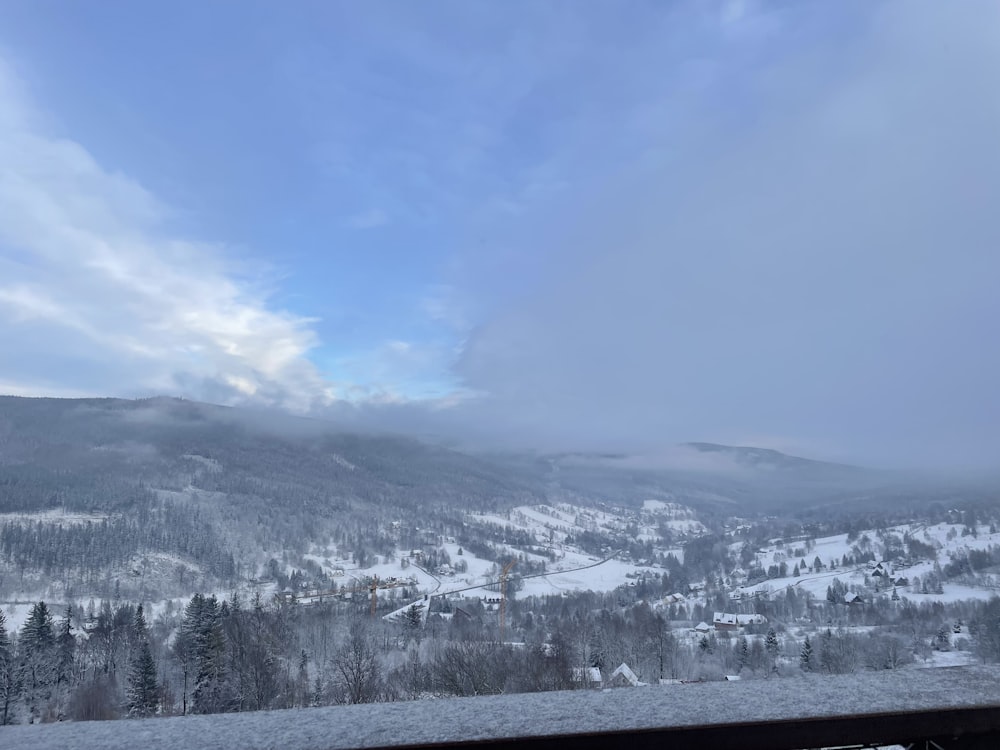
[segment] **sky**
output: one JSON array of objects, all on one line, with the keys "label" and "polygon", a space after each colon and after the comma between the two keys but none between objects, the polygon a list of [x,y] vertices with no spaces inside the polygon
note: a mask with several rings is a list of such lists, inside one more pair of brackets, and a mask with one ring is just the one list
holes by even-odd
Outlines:
[{"label": "sky", "polygon": [[889,466],[991,468],[1000,454],[1000,147],[1000,4],[987,0],[946,3],[930,0],[724,0],[592,2],[161,2],[0,2],[0,393],[57,396],[171,396],[289,411],[333,420],[347,428],[384,429],[482,446],[544,450],[612,450],[653,454],[685,439],[753,445],[809,456]]}]

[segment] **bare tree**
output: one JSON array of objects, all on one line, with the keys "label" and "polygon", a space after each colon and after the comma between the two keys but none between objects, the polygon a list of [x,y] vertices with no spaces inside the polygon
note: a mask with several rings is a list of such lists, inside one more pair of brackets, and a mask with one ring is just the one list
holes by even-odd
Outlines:
[{"label": "bare tree", "polygon": [[357,704],[374,702],[378,697],[381,684],[381,668],[373,640],[363,624],[357,622],[352,625],[347,641],[338,649],[333,658],[335,687],[343,703]]}]

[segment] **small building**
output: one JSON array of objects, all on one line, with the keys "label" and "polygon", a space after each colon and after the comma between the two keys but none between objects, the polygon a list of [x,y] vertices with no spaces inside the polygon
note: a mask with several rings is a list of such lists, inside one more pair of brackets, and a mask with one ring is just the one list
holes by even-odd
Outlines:
[{"label": "small building", "polygon": [[736,614],[733,614],[716,612],[713,616],[713,625],[716,630],[734,631],[738,629],[739,625]]},{"label": "small building", "polygon": [[757,625],[766,624],[767,620],[764,616],[757,614],[739,614],[715,612],[713,616],[713,625],[717,631],[734,631],[741,627],[752,625]]},{"label": "small building", "polygon": [[700,634],[706,634],[712,629],[706,622],[702,621],[695,626],[694,631]]},{"label": "small building", "polygon": [[571,680],[576,684],[591,688],[601,688],[603,684],[603,678],[599,668],[595,667],[587,667],[585,668],[574,668],[571,672]]},{"label": "small building", "polygon": [[616,668],[609,678],[608,683],[610,687],[635,687],[644,686],[648,683],[641,682],[631,668],[623,662],[618,668]]}]

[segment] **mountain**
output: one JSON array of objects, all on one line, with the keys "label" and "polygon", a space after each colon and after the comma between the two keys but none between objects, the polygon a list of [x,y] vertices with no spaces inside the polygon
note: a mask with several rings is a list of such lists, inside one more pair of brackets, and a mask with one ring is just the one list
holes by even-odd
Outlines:
[{"label": "mountain", "polygon": [[[345,434],[330,423],[244,409],[234,409],[174,399],[32,399],[1,397],[0,402],[0,574],[37,575],[40,587],[55,579],[91,590],[109,588],[114,580],[141,585],[145,594],[187,590],[194,579],[204,588],[224,586],[238,576],[256,571],[268,559],[334,542],[362,557],[391,554],[422,526],[460,525],[463,512],[539,501],[544,495],[542,485],[486,460],[398,436]],[[407,522],[402,537],[389,537],[386,529],[399,518]],[[155,583],[151,584],[145,568],[153,559]]]},{"label": "mountain", "polygon": [[608,505],[637,509],[650,499],[691,507],[705,524],[762,513],[806,517],[842,512],[906,509],[908,503],[952,502],[962,489],[912,484],[885,472],[800,458],[765,449],[692,443],[657,457],[602,454],[467,453],[395,435],[344,433],[332,422],[172,399],[31,399],[0,396],[0,588],[5,576],[34,577],[40,588],[55,586],[108,594],[117,586],[133,587],[148,596],[227,586],[237,578],[256,574],[273,557],[305,565],[315,551],[334,546],[362,560],[420,546],[428,534],[470,537],[469,512],[503,512],[517,506],[549,504]]},{"label": "mountain", "polygon": [[724,457],[737,465],[758,471],[779,472],[786,474],[797,474],[804,477],[821,478],[826,479],[873,478],[880,475],[885,476],[886,472],[845,464],[829,462],[789,455],[773,449],[744,446],[733,446],[701,442],[690,442],[681,444],[700,453]]}]

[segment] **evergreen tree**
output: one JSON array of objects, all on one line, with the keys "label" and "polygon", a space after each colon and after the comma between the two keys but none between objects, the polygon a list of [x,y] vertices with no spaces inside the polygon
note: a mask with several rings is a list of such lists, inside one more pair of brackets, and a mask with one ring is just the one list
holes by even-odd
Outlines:
[{"label": "evergreen tree", "polygon": [[57,674],[57,665],[56,639],[52,615],[44,602],[38,602],[33,606],[30,614],[22,629],[19,641],[21,658],[20,663],[20,678],[32,723],[40,717],[43,706],[51,697]]},{"label": "evergreen tree", "polygon": [[229,606],[224,603],[220,606],[215,596],[206,597],[196,593],[187,606],[174,650],[182,664],[185,684],[184,711],[187,711],[187,691],[193,681],[192,708],[196,713],[210,713],[228,711],[239,704],[227,679],[226,666],[226,641],[222,618],[230,616]]},{"label": "evergreen tree", "polygon": [[14,709],[20,690],[19,676],[9,635],[6,629],[6,617],[0,610],[0,727],[14,722]]},{"label": "evergreen tree", "polygon": [[738,662],[741,671],[750,659],[750,653],[749,642],[745,636],[741,636],[739,641]]},{"label": "evergreen tree", "polygon": [[72,607],[67,607],[63,618],[58,625],[57,646],[57,670],[56,679],[57,683],[69,686],[74,682],[76,649],[77,644],[72,625]]},{"label": "evergreen tree", "polygon": [[950,638],[946,627],[942,626],[937,633],[934,642],[934,648],[939,651],[950,651]]},{"label": "evergreen tree", "polygon": [[780,650],[780,644],[774,629],[770,627],[765,639],[765,650],[768,656],[771,670],[777,672],[777,660]]},{"label": "evergreen tree", "polygon": [[144,638],[140,643],[132,662],[128,679],[127,706],[129,715],[135,717],[147,717],[155,714],[159,706],[160,701],[156,665],[153,657],[148,639]]},{"label": "evergreen tree", "polygon": [[807,635],[800,652],[800,666],[803,671],[812,671],[813,666],[812,662],[813,658],[813,650],[811,642]]}]

